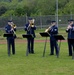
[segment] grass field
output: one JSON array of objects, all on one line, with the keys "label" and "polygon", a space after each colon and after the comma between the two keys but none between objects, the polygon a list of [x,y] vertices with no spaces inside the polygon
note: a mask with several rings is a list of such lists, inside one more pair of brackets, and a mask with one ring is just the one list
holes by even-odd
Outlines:
[{"label": "grass field", "polygon": [[[19,38],[17,41],[16,39],[16,54],[14,55],[10,55],[12,56],[8,57],[7,52],[7,46],[6,41],[3,37],[3,40],[0,40],[0,42],[4,42],[5,43],[1,43],[0,46],[0,75],[73,75],[74,73],[74,61],[71,56],[70,58],[68,55],[68,51],[67,42],[62,42],[61,44],[60,55],[58,59],[56,56],[56,55],[51,56],[49,55],[50,51],[49,42],[47,42],[46,53],[45,52],[45,57],[42,57],[44,45],[44,42],[39,42],[35,41],[35,54],[28,54],[30,55],[26,56],[26,49],[27,45],[25,41],[27,39],[23,39],[21,38],[20,40],[23,40],[23,42],[19,41]],[[38,33],[40,32],[38,31],[35,33],[39,36],[34,40],[42,40],[40,39],[44,40],[45,38],[40,37]],[[20,34],[25,32],[21,32],[19,33],[17,33],[20,38],[20,36],[22,35]],[[65,32],[62,30],[61,29],[60,33],[63,33]],[[63,34],[65,37],[66,33],[65,35]],[[2,39],[2,36],[1,37]]]}]

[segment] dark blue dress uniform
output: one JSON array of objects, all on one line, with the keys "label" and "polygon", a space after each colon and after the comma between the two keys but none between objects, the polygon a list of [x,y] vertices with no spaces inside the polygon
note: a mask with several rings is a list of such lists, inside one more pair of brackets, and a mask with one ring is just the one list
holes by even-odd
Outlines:
[{"label": "dark blue dress uniform", "polygon": [[34,53],[34,38],[36,37],[35,32],[36,28],[34,24],[34,27],[27,28],[29,27],[29,23],[25,25],[25,31],[27,31],[27,34],[31,34],[33,37],[32,38],[28,38],[27,40],[28,44],[28,47],[29,53]]},{"label": "dark blue dress uniform", "polygon": [[54,47],[56,51],[56,56],[58,53],[58,48],[59,50],[58,46],[57,41],[54,37],[54,35],[58,34],[58,27],[55,25],[53,25],[50,29],[49,31],[50,35],[50,46],[51,50],[50,51],[50,55],[54,55]]},{"label": "dark blue dress uniform", "polygon": [[[72,50],[74,50],[74,43],[70,41],[72,40],[69,39],[74,39],[74,24],[72,24],[71,26],[70,24],[71,27],[67,29],[66,30],[67,34],[68,32],[68,38],[67,39],[68,43],[69,55],[70,56],[72,56]],[[72,21],[74,20],[69,20]],[[68,26],[68,27],[69,27],[69,26]]]},{"label": "dark blue dress uniform", "polygon": [[[11,37],[7,37],[7,41],[8,49],[8,54],[10,57],[11,51],[10,50],[12,45],[12,54],[15,54],[15,40],[16,36],[15,35]],[[16,31],[16,27],[13,31],[11,25],[7,24],[5,28],[6,33],[13,34],[14,34],[14,31]],[[9,20],[9,22],[10,22],[10,21]]]}]

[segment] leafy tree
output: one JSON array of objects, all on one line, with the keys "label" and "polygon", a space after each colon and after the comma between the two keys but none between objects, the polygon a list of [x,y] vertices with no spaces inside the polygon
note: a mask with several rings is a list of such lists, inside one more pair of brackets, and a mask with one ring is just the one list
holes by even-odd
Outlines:
[{"label": "leafy tree", "polygon": [[[27,13],[27,17],[28,16],[41,15],[39,14],[44,15],[54,15],[56,11],[56,0],[0,0],[0,12],[1,10],[0,15],[3,14],[1,15],[5,14],[9,13],[7,14],[11,13],[9,12],[10,10],[12,15],[12,13],[17,16],[26,15]],[[72,13],[70,12],[74,13],[74,0],[58,0],[58,2],[59,8],[58,6],[59,10],[59,15],[68,14]],[[11,11],[12,9],[13,11]],[[12,12],[14,11],[14,13]]]},{"label": "leafy tree", "polygon": [[15,11],[15,15],[19,16],[23,15],[23,12],[22,14],[23,10],[22,8],[17,8]]},{"label": "leafy tree", "polygon": [[3,6],[1,6],[0,9],[0,16],[6,12],[7,10],[7,8]]},{"label": "leafy tree", "polygon": [[9,2],[12,2],[12,0],[9,0]]},{"label": "leafy tree", "polygon": [[18,0],[18,2],[21,2],[23,0]]}]

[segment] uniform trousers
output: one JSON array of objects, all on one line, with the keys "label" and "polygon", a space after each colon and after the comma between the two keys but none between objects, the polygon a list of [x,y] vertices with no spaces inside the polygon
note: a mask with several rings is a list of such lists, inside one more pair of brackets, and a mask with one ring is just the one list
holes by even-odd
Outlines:
[{"label": "uniform trousers", "polygon": [[7,42],[8,48],[7,46],[8,50],[8,54],[10,57],[11,51],[11,46],[12,48],[12,54],[15,54],[15,39],[13,38],[7,38]]},{"label": "uniform trousers", "polygon": [[50,38],[50,46],[51,50],[50,51],[50,55],[54,55],[54,49],[55,47],[56,55],[57,55],[59,50],[58,45],[56,40],[51,40]]},{"label": "uniform trousers", "polygon": [[72,50],[74,50],[74,43],[69,39],[67,39],[68,43],[69,55],[70,56],[72,56]]},{"label": "uniform trousers", "polygon": [[29,38],[27,39],[28,45],[28,49],[29,53],[34,53],[34,38]]}]

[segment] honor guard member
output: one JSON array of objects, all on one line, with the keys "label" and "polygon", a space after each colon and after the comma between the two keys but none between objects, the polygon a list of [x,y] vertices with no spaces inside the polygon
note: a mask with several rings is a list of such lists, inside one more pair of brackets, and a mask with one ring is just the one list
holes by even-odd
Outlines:
[{"label": "honor guard member", "polygon": [[8,37],[7,38],[8,51],[8,56],[10,56],[11,52],[10,50],[12,45],[12,53],[14,56],[15,52],[15,41],[16,35],[15,34],[16,28],[17,27],[13,25],[15,24],[11,21],[8,21],[8,23],[5,28],[6,33],[9,34],[13,34],[14,36],[10,37],[12,36]]},{"label": "honor guard member", "polygon": [[68,46],[69,52],[69,56],[72,56],[72,51],[74,48],[74,43],[72,43],[70,39],[74,39],[74,20],[70,19],[72,20],[68,20],[69,25],[68,26],[66,30],[66,31],[68,34],[67,40],[68,42]]},{"label": "honor guard member", "polygon": [[32,35],[32,38],[28,38],[27,40],[28,44],[28,48],[29,52],[30,53],[34,54],[34,39],[36,36],[35,35],[36,25],[35,27],[34,22],[35,20],[31,18],[30,19],[29,17],[28,22],[25,26],[25,30],[27,33],[28,34]]},{"label": "honor guard member", "polygon": [[56,24],[56,21],[52,21],[51,23],[51,27],[50,25],[49,28],[44,31],[47,32],[50,34],[50,55],[54,55],[54,47],[56,51],[56,56],[58,54],[58,50],[59,50],[58,46],[57,41],[54,37],[54,35],[58,34],[58,28]]}]

